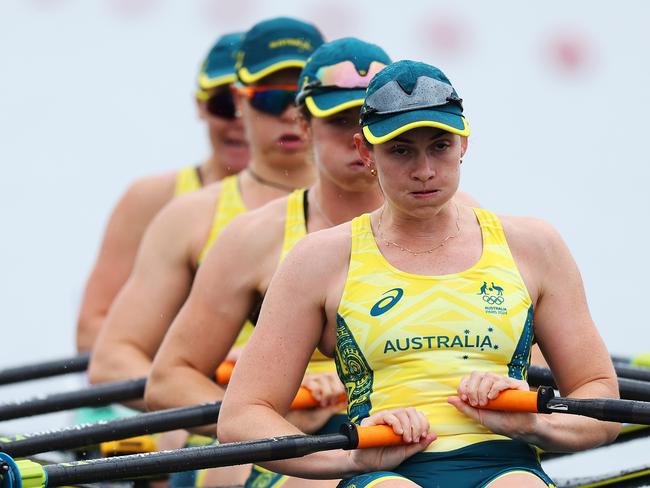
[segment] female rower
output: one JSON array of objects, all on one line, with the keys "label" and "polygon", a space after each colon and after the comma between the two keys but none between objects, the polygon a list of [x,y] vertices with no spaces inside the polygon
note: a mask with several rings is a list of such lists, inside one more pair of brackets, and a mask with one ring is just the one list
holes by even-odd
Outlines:
[{"label": "female rower", "polygon": [[[318,176],[315,184],[307,190],[300,190],[234,220],[215,243],[197,275],[192,292],[168,333],[155,359],[147,385],[145,399],[149,408],[160,409],[221,400],[224,390],[212,381],[216,367],[225,359],[246,319],[254,320],[263,296],[277,266],[294,244],[306,234],[336,225],[381,205],[382,196],[375,179],[359,159],[353,140],[366,87],[371,77],[391,61],[380,47],[352,38],[347,38],[325,44],[316,50],[303,70],[298,84],[303,88],[298,96],[303,134],[311,145]],[[332,432],[346,420],[345,405],[340,403],[343,387],[337,377],[333,360],[314,353],[303,382],[321,402],[321,408],[290,414],[289,419],[307,431]],[[255,467],[247,486],[282,486],[287,488],[297,481],[299,486],[322,486],[322,482],[299,480],[288,481],[281,476]]]},{"label": "female rower", "polygon": [[[292,103],[296,93],[299,70],[313,50],[323,42],[321,34],[313,25],[289,18],[276,18],[259,23],[246,33],[241,44],[236,101],[237,109],[249,143],[251,159],[247,170],[192,194],[175,199],[155,218],[145,234],[131,275],[115,300],[98,337],[89,368],[89,376],[92,384],[147,376],[154,356],[167,330],[187,296],[199,264],[220,232],[231,219],[247,210],[259,207],[290,192],[295,188],[307,186],[313,181],[314,171],[307,158],[307,144],[300,136],[296,120],[296,110]],[[169,448],[179,446],[179,436],[165,435],[157,446]],[[251,325],[240,336],[240,343],[245,342]],[[128,403],[132,407],[145,408],[142,401]],[[214,426],[207,432],[214,433]]]},{"label": "female rower", "polygon": [[[216,242],[197,275],[192,291],[165,338],[155,359],[147,384],[145,398],[148,408],[163,409],[221,400],[224,390],[212,381],[215,369],[226,358],[244,322],[250,318],[254,319],[276,268],[296,242],[308,233],[332,227],[379,207],[384,199],[374,176],[359,158],[353,136],[357,132],[359,112],[369,80],[391,60],[380,47],[352,38],[346,38],[324,44],[314,52],[300,76],[301,91],[297,98],[304,135],[311,144],[318,173],[317,181],[309,190],[300,190],[234,220]],[[322,433],[337,431],[339,425],[347,420],[347,415],[331,415],[341,410],[337,400],[344,390],[336,375],[334,361],[316,352],[309,363],[303,385],[309,388],[321,403],[321,408],[314,411],[311,431],[318,429]],[[257,486],[263,477],[272,478],[273,474],[256,469],[247,484]],[[310,484],[304,480],[292,481],[303,487]],[[295,412],[288,419],[296,420]]]},{"label": "female rower", "polygon": [[[251,159],[249,167],[239,175],[229,177],[198,192],[175,199],[154,220],[145,235],[132,274],[112,306],[93,353],[89,370],[91,382],[98,383],[141,377],[148,374],[154,356],[165,334],[189,293],[194,275],[211,245],[228,222],[248,209],[257,208],[300,187],[308,186],[313,180],[314,170],[307,157],[307,144],[300,136],[292,100],[295,96],[299,67],[304,65],[312,50],[322,43],[322,37],[314,26],[294,19],[278,18],[258,23],[244,36],[241,48],[242,62],[237,75],[245,84],[237,88],[237,107],[250,145]],[[278,48],[269,47],[287,38],[301,40],[300,45],[285,43]]]},{"label": "female rower", "polygon": [[235,78],[234,56],[239,47],[242,33],[224,35],[215,43],[205,60],[199,73],[196,100],[199,116],[206,124],[211,148],[211,154],[198,166],[189,166],[178,171],[143,178],[133,183],[118,203],[109,220],[98,257],[86,285],[77,323],[77,347],[79,351],[90,351],[115,297],[126,281],[133,267],[138,247],[147,226],[162,207],[174,196],[200,189],[203,185],[220,180],[226,176],[237,173],[247,166],[249,156],[241,121],[235,117],[231,88]]},{"label": "female rower", "polygon": [[265,463],[267,469],[307,478],[344,478],[341,487],[486,486],[546,486],[551,483],[530,444],[549,450],[575,451],[602,444],[616,437],[617,425],[581,417],[483,411],[478,408],[507,388],[528,390],[525,380],[534,335],[565,397],[617,397],[616,379],[607,351],[590,317],[579,272],[564,242],[548,224],[532,218],[498,217],[486,210],[469,208],[454,201],[469,129],[462,114],[462,103],[446,76],[435,67],[412,61],[401,61],[382,70],[370,83],[361,116],[362,133],[354,136],[362,160],[376,171],[386,200],[382,208],[345,224],[308,236],[296,245],[272,280],[254,333],[237,364],[220,412],[218,435],[222,442],[301,433],[283,418],[295,394],[314,347],[336,359],[338,374],[346,386],[349,418],[362,425],[388,424],[404,438],[405,446],[319,453],[298,459]]}]

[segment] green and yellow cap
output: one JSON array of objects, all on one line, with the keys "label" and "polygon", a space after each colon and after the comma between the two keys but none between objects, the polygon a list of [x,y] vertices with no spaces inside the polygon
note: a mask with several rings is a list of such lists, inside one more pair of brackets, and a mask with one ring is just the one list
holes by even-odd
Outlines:
[{"label": "green and yellow cap", "polygon": [[391,63],[391,59],[381,47],[355,38],[349,37],[322,44],[312,55],[308,60],[300,75],[299,82],[300,91],[295,101],[299,105],[304,104],[312,115],[316,117],[327,117],[352,107],[360,107],[364,101],[366,89],[371,79],[387,65]]},{"label": "green and yellow cap", "polygon": [[303,68],[308,58],[324,41],[321,33],[314,25],[291,18],[280,17],[260,22],[252,27],[244,36],[238,57],[237,66],[237,75],[240,81],[246,84],[253,83],[277,71],[288,68]]},{"label": "green and yellow cap", "polygon": [[202,99],[206,98],[209,90],[225,85],[234,83],[236,79],[235,67],[237,58],[237,54],[240,48],[243,37],[243,33],[231,33],[220,37],[212,47],[202,64],[198,77],[198,83],[197,98]]},{"label": "green and yellow cap", "polygon": [[436,67],[416,61],[403,60],[389,65],[374,77],[368,87],[365,101],[361,109],[361,124],[364,136],[372,144],[381,144],[407,131],[420,127],[433,127],[463,136],[468,136],[470,132],[469,126],[463,115],[462,101],[444,73]]}]

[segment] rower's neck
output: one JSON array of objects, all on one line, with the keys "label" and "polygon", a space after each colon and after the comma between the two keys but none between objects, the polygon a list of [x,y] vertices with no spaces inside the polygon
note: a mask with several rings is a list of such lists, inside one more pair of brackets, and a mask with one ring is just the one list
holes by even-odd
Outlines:
[{"label": "rower's neck", "polygon": [[203,161],[200,167],[201,177],[204,184],[206,185],[220,180],[237,172],[233,168],[229,167],[222,157],[215,153],[212,153],[210,157]]},{"label": "rower's neck", "polygon": [[332,224],[337,225],[347,222],[362,214],[372,212],[381,206],[384,200],[381,190],[378,184],[373,185],[363,190],[353,191],[340,187],[334,182],[326,177],[320,177],[313,187],[310,190],[314,198],[318,199],[318,204]]},{"label": "rower's neck", "polygon": [[458,216],[457,204],[450,200],[436,208],[431,208],[427,213],[420,216],[406,214],[389,205],[383,206],[382,223],[382,232],[394,239],[400,239],[404,241],[417,242],[421,241],[425,242],[438,239],[440,235],[447,235],[452,233],[456,227]]},{"label": "rower's neck", "polygon": [[316,176],[315,170],[312,164],[307,163],[298,165],[292,165],[284,167],[279,165],[270,165],[258,159],[252,159],[249,163],[248,167],[258,181],[258,183],[262,181],[291,189],[306,188],[312,184]]}]

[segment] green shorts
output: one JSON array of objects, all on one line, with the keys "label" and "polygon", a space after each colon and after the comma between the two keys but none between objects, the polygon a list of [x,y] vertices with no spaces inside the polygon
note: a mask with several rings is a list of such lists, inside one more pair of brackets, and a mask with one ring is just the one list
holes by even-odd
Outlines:
[{"label": "green shorts", "polygon": [[[281,474],[275,473],[255,465],[254,464],[251,473],[245,484],[245,488],[278,488],[282,486],[289,477]],[[316,434],[317,435],[336,433],[339,432],[339,426],[348,421],[347,415],[343,414],[337,414],[330,418],[327,422]]]},{"label": "green shorts", "polygon": [[512,440],[497,440],[483,442],[452,451],[440,453],[419,453],[407,459],[392,471],[382,471],[363,474],[340,482],[337,488],[371,488],[381,481],[391,479],[404,479],[409,480],[424,488],[453,487],[457,488],[484,487],[501,476],[516,472],[526,472],[535,475],[550,487],[554,485],[550,477],[543,471],[536,453],[528,444]]}]

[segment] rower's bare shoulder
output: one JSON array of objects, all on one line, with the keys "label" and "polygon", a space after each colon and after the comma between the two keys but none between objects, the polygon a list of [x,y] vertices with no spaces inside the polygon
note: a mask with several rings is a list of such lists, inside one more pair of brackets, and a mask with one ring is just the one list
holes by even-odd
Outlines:
[{"label": "rower's bare shoulder", "polygon": [[146,176],[138,179],[130,184],[118,201],[112,213],[111,220],[115,222],[120,226],[128,226],[132,231],[135,226],[145,227],[173,196],[175,185],[175,172],[171,172],[162,174]]},{"label": "rower's bare shoulder", "polygon": [[555,227],[547,221],[539,218],[514,216],[498,216],[501,222],[509,245],[515,254],[528,256],[537,260],[541,259],[548,260],[552,259],[559,252],[564,252],[566,246],[561,236]]},{"label": "rower's bare shoulder", "polygon": [[351,246],[351,224],[348,222],[329,229],[322,230],[309,234],[299,241],[289,253],[286,259],[297,269],[307,270],[315,276],[330,276],[348,263]]},{"label": "rower's bare shoulder", "polygon": [[283,236],[286,217],[287,197],[272,201],[261,207],[237,216],[228,226],[228,232],[241,238],[253,240],[257,241],[262,240],[266,241],[273,240],[279,236]]},{"label": "rower's bare shoulder", "polygon": [[194,233],[186,231],[193,229],[197,229],[210,224],[212,220],[212,216],[214,212],[221,187],[221,183],[217,182],[209,185],[197,191],[181,195],[175,198],[165,205],[163,209],[157,214],[151,225],[151,229],[164,230],[171,235],[175,234],[177,239],[179,235],[189,235]]},{"label": "rower's bare shoulder", "polygon": [[142,177],[131,183],[123,196],[122,201],[132,205],[138,208],[147,209],[155,208],[159,209],[173,197],[176,181],[176,172],[167,172],[164,173]]},{"label": "rower's bare shoulder", "polygon": [[[220,250],[236,252],[237,259],[245,258],[258,260],[266,258],[269,254],[279,254],[273,252],[282,246],[286,216],[287,198],[272,201],[257,209],[239,215],[232,220],[222,232],[217,241]],[[277,256],[270,256],[276,264]],[[247,268],[251,267],[246,263]]]}]

